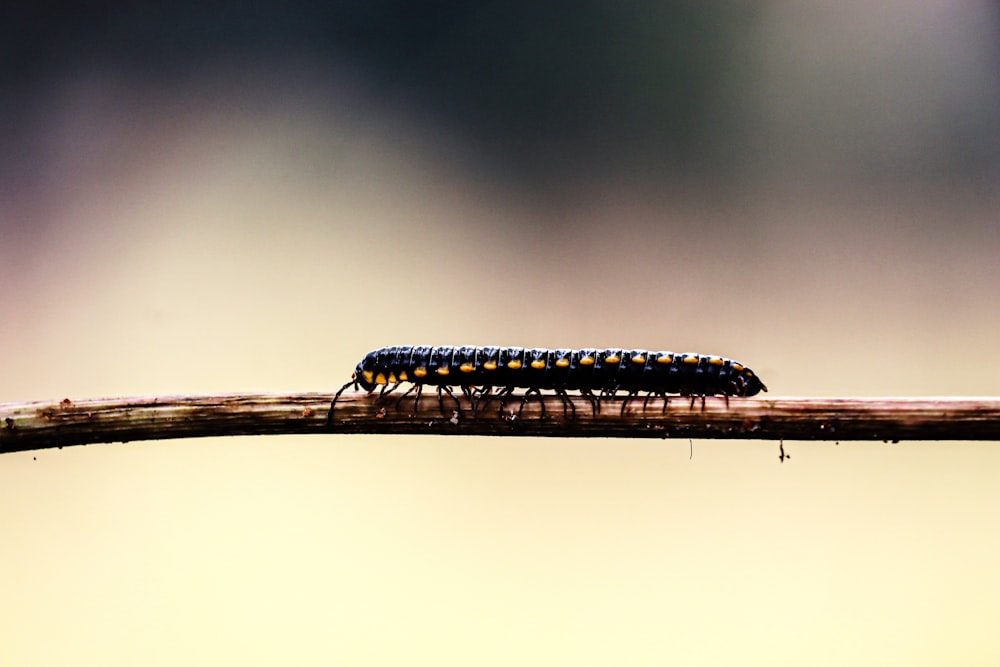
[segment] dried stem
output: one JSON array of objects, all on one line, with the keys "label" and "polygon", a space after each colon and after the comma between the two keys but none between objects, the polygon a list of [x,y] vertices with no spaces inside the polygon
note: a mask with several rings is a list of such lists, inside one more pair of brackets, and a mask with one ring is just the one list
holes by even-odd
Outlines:
[{"label": "dried stem", "polygon": [[520,397],[509,397],[502,408],[495,398],[475,412],[464,397],[438,399],[430,390],[417,403],[410,396],[397,403],[395,396],[379,402],[376,396],[349,392],[339,398],[333,420],[327,424],[329,393],[196,395],[50,401],[0,404],[0,453],[33,450],[91,443],[215,436],[312,433],[370,433],[580,437],[705,438],[793,440],[1000,440],[1000,398],[929,397],[925,398],[755,398],[747,399],[710,397],[704,401],[674,396],[665,407],[663,399],[631,399],[622,414],[623,398],[604,399],[597,415],[588,399],[574,395],[568,408],[557,396],[533,397],[521,407]]}]

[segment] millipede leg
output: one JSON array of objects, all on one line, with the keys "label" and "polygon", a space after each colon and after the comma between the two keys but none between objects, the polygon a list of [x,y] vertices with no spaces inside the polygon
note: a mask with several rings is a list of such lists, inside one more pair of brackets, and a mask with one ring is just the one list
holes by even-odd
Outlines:
[{"label": "millipede leg", "polygon": [[532,394],[538,395],[540,402],[540,418],[544,418],[546,410],[544,400],[539,389],[532,387],[527,390],[523,396],[518,411],[518,417],[520,420],[523,409],[529,398]]},{"label": "millipede leg", "polygon": [[461,414],[461,404],[448,385],[441,385],[438,389],[438,394],[439,404],[442,414],[446,414],[443,406],[442,391],[448,395],[455,403],[457,411]]},{"label": "millipede leg", "polygon": [[395,405],[395,409],[398,410],[403,400],[412,392],[417,389],[421,385],[411,385],[396,401]]},{"label": "millipede leg", "polygon": [[600,402],[599,398],[594,396],[590,389],[580,389],[581,395],[589,401],[592,407],[592,413],[596,415],[600,413]]},{"label": "millipede leg", "polygon": [[473,409],[473,415],[475,416],[478,412],[480,402],[488,404],[492,393],[492,387],[487,386],[479,389],[472,395],[470,395],[470,399]]},{"label": "millipede leg", "polygon": [[611,399],[615,398],[618,391],[618,387],[613,387],[611,388],[606,388],[602,390],[598,398],[599,406],[601,403],[603,398]]},{"label": "millipede leg", "polygon": [[328,411],[327,419],[325,425],[329,426],[332,422],[334,407],[337,401],[341,395],[348,387],[352,386],[358,387],[358,382],[353,377],[352,380],[347,383],[339,390],[335,394],[331,401],[330,407]]},{"label": "millipede leg", "polygon": [[727,398],[731,395],[742,396],[745,392],[746,384],[743,378],[739,378],[738,381],[730,381],[727,386],[721,391]]},{"label": "millipede leg", "polygon": [[502,390],[496,395],[498,399],[499,406],[498,411],[498,418],[503,420],[506,398],[512,394],[514,387],[507,387]]},{"label": "millipede leg", "polygon": [[576,420],[576,413],[575,406],[565,390],[560,388],[555,390],[556,393],[562,401],[564,410],[564,418],[567,418],[567,404],[572,411],[572,419]]},{"label": "millipede leg", "polygon": [[621,408],[620,416],[624,416],[628,403],[635,397],[638,395],[638,391],[630,391],[629,393],[623,400]]},{"label": "millipede leg", "polygon": [[397,381],[390,387],[388,384],[384,385],[376,401],[381,401],[385,395],[389,394],[396,390],[400,385],[402,381]]},{"label": "millipede leg", "polygon": [[664,399],[664,405],[663,412],[667,411],[666,410],[666,401],[668,400],[668,396],[664,392],[658,391],[650,391],[645,398],[643,404],[643,409],[644,413],[647,410],[649,401],[655,397]]}]

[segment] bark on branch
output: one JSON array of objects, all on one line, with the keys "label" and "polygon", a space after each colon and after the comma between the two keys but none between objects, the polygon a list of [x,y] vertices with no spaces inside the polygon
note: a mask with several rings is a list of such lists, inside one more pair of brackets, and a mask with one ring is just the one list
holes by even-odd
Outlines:
[{"label": "bark on branch", "polygon": [[1000,440],[1000,398],[927,397],[923,398],[732,398],[709,397],[705,401],[673,396],[665,406],[662,399],[631,399],[622,410],[624,397],[603,400],[599,414],[585,397],[573,396],[569,407],[557,396],[532,397],[521,409],[519,396],[509,397],[502,408],[496,399],[478,406],[477,413],[463,396],[441,400],[430,390],[417,402],[410,396],[397,403],[395,396],[381,400],[363,393],[347,392],[339,398],[332,422],[327,422],[330,393],[191,395],[0,403],[0,453],[33,450],[92,443],[214,436],[315,433],[369,433],[575,437],[702,438],[845,441],[854,440]]}]

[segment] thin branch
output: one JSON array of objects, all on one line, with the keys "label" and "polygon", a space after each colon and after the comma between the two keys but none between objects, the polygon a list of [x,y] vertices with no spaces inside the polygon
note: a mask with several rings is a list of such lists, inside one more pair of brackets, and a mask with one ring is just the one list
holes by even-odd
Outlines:
[{"label": "thin branch", "polygon": [[848,441],[853,440],[1000,440],[1000,398],[730,398],[709,397],[705,401],[673,396],[666,406],[662,399],[633,399],[623,406],[623,398],[603,399],[599,414],[584,396],[573,396],[568,407],[557,396],[533,397],[520,408],[520,397],[508,397],[501,411],[499,401],[481,402],[476,413],[464,397],[438,399],[431,391],[416,402],[410,396],[398,403],[394,397],[379,401],[376,396],[349,392],[339,398],[333,420],[327,424],[329,393],[197,395],[0,403],[0,454],[92,443],[215,436],[318,433],[353,433],[589,437],[693,438]]}]

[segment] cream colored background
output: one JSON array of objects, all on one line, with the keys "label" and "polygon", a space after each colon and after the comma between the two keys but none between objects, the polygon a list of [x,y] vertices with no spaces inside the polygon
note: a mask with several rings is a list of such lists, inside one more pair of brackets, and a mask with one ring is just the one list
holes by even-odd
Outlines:
[{"label": "cream colored background", "polygon": [[[724,354],[751,364],[776,395],[996,395],[1000,212],[992,175],[907,181],[851,171],[883,116],[858,112],[840,135],[809,124],[811,112],[774,101],[790,89],[819,109],[853,90],[905,99],[914,90],[882,70],[850,69],[832,93],[808,87],[831,61],[773,54],[776,43],[808,55],[823,39],[788,41],[796,22],[774,21],[760,39],[760,86],[757,166],[738,187],[622,180],[580,184],[566,197],[534,197],[477,172],[477,156],[441,129],[359,95],[348,81],[329,81],[296,65],[236,83],[212,71],[162,88],[78,72],[50,88],[39,121],[45,181],[8,202],[0,230],[1,348],[0,401],[188,392],[335,390],[366,350],[395,343],[650,347]],[[7,665],[218,664],[535,664],[988,665],[1000,662],[1000,447],[986,443],[785,443],[792,458],[780,465],[775,443],[695,441],[641,441],[317,436],[188,440],[92,446],[0,456],[0,663]],[[933,153],[918,111],[886,126],[902,133],[900,161]],[[857,51],[841,44],[831,57],[850,63]],[[827,17],[806,16],[819,36]]]}]

